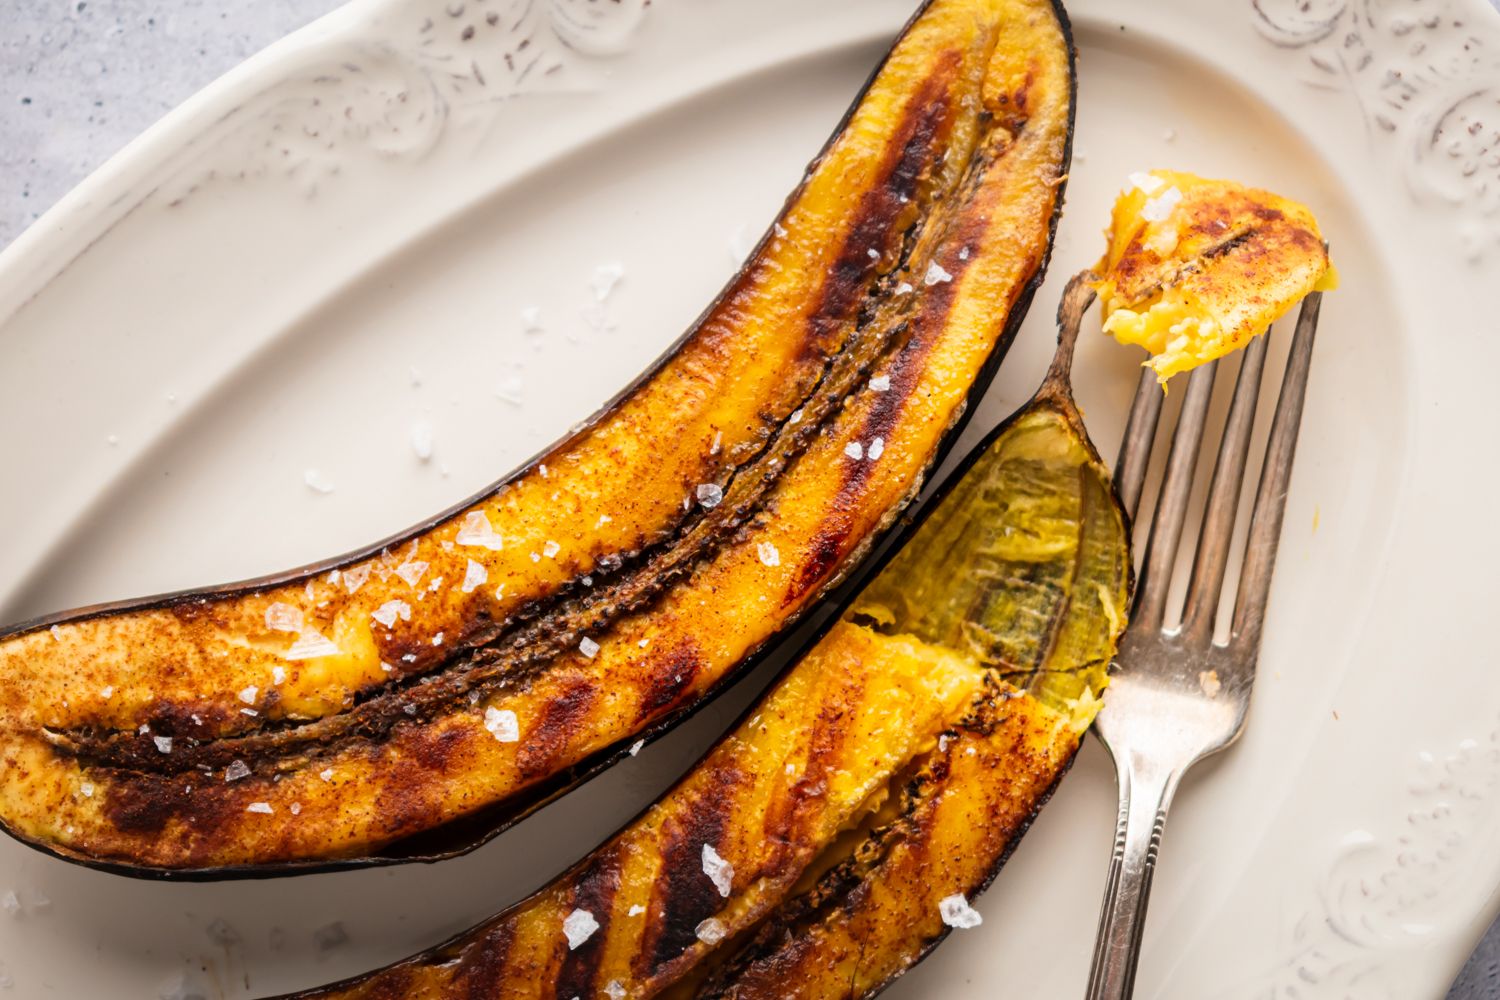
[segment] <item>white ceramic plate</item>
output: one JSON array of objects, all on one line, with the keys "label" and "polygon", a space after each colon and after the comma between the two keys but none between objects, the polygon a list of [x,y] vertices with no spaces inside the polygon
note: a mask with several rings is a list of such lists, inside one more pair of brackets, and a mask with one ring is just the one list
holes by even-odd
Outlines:
[{"label": "white ceramic plate", "polygon": [[[0,621],[94,601],[260,574],[349,549],[466,497],[589,413],[680,332],[732,272],[912,7],[910,0],[490,0],[359,0],[244,64],[150,130],[0,255]],[[1108,204],[1128,171],[1163,165],[1254,181],[1310,203],[1325,224],[1345,285],[1327,301],[1254,709],[1244,741],[1191,777],[1178,799],[1158,875],[1139,991],[1142,997],[1439,997],[1496,908],[1500,866],[1500,684],[1490,658],[1497,542],[1491,445],[1500,332],[1490,300],[1500,282],[1500,21],[1480,0],[1238,0],[1223,2],[1074,3],[1081,75],[1075,161],[1050,281],[967,436],[971,440],[1029,394],[1050,350],[1050,314],[1063,278],[1095,258]],[[222,885],[152,885],[85,871],[0,843],[0,895],[14,887],[21,912],[0,912],[0,960],[19,997],[153,997],[186,974],[185,995],[240,997],[310,986],[407,955],[509,903],[609,833],[685,766],[768,676],[763,672],[684,728],[470,857],[440,865]],[[1093,743],[982,904],[983,928],[956,935],[890,996],[1081,996],[1112,826],[1114,788],[1104,755]],[[1080,353],[1080,391],[1094,433],[1107,454],[1117,439],[1137,360],[1095,335]],[[627,275],[599,312],[588,310],[591,270],[622,261]],[[435,455],[421,463],[408,440],[414,423],[431,425]],[[525,333],[519,310],[536,305],[546,329]]]}]

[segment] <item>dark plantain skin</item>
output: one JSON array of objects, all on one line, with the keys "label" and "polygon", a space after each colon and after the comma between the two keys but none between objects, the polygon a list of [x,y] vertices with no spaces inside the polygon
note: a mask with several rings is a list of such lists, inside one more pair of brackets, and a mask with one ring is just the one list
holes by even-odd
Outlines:
[{"label": "dark plantain skin", "polygon": [[247,585],[100,608],[18,627],[0,641],[0,822],[14,836],[60,857],[125,874],[185,878],[241,877],[446,857],[471,848],[702,703],[853,567],[911,497],[960,422],[970,392],[985,385],[1041,277],[1061,200],[1074,107],[1071,50],[1061,15],[1044,0],[932,0],[919,11],[744,270],[678,346],[588,426],[476,500],[371,551]]},{"label": "dark plantain skin", "polygon": [[[715,1000],[864,997],[879,991],[926,955],[946,933],[938,902],[951,895],[974,896],[988,885],[1065,772],[1095,711],[1128,604],[1131,565],[1126,520],[1068,394],[1067,371],[1078,316],[1092,293],[1076,279],[1065,303],[1073,321],[1042,391],[973,452],[841,619],[692,771],[630,825],[544,889],[436,949],[364,976],[297,995],[298,1000],[366,1000],[429,997],[522,998],[594,996]],[[891,599],[914,590],[923,596],[912,612]],[[588,935],[570,939],[580,920]]]}]

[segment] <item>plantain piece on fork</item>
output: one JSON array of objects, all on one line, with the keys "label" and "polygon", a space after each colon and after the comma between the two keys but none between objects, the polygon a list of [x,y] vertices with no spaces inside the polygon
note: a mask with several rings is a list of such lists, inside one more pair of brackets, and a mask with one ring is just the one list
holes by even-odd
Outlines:
[{"label": "plantain piece on fork", "polygon": [[1052,0],[930,0],[920,7],[749,261],[683,340],[588,425],[483,495],[403,535],[353,555],[250,583],[68,613],[0,634],[0,826],[23,841],[62,858],[131,875],[217,879],[439,858],[469,850],[698,707],[858,564],[915,493],[1011,340],[1046,265],[1067,171],[1075,81],[1066,18]]},{"label": "plantain piece on fork", "polygon": [[1068,372],[1078,319],[1092,292],[1076,281],[1065,298],[1059,354],[1040,392],[967,456],[887,563],[811,651],[784,674],[724,740],[642,815],[550,885],[442,946],[368,975],[297,995],[302,1000],[364,1000],[429,997],[789,998],[843,1000],[874,995],[920,960],[951,930],[979,922],[971,900],[988,885],[1066,770],[1095,711],[1125,614],[1131,565],[1125,519],[1071,399]]}]

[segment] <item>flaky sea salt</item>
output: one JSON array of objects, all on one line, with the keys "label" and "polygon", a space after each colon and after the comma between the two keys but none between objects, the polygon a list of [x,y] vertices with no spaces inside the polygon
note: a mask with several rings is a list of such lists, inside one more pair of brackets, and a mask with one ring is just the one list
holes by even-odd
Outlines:
[{"label": "flaky sea salt", "polygon": [[894,294],[901,296],[908,295],[914,290],[912,284],[902,281],[894,288]]},{"label": "flaky sea salt", "polygon": [[173,747],[173,738],[168,736],[154,736],[153,741],[158,751],[163,754],[170,754]]},{"label": "flaky sea salt", "polygon": [[627,915],[630,916],[638,916],[646,913],[646,909],[644,906],[637,904],[633,904],[629,909]]},{"label": "flaky sea salt", "polygon": [[256,685],[249,685],[238,692],[237,697],[244,703],[250,705],[254,704],[258,695],[259,689]]},{"label": "flaky sea salt", "polygon": [[734,870],[732,865],[720,856],[713,846],[705,843],[702,847],[701,858],[702,869],[723,898],[731,895]]},{"label": "flaky sea salt", "polygon": [[352,595],[359,590],[368,579],[372,568],[367,562],[342,571],[340,580],[348,593]]},{"label": "flaky sea salt", "polygon": [[227,784],[250,776],[251,770],[245,762],[241,760],[234,760],[225,768],[224,779]]},{"label": "flaky sea salt", "polygon": [[274,813],[273,807],[267,802],[261,801],[253,802],[246,806],[245,812],[270,815]]},{"label": "flaky sea salt", "polygon": [[606,514],[600,514],[595,526],[597,528],[601,527],[612,522],[613,518]]},{"label": "flaky sea salt", "polygon": [[599,302],[605,301],[625,274],[625,267],[618,260],[601,264],[595,267],[589,282],[595,298]]},{"label": "flaky sea salt", "polygon": [[574,909],[563,921],[562,929],[571,950],[578,948],[594,935],[600,926],[591,912],[580,909]]},{"label": "flaky sea salt", "polygon": [[1143,219],[1152,222],[1160,222],[1166,220],[1172,213],[1176,206],[1183,198],[1179,188],[1172,186],[1158,196],[1149,200],[1143,205],[1140,214]]},{"label": "flaky sea salt", "polygon": [[628,754],[633,757],[638,755],[638,754],[644,745],[644,740],[638,740],[630,746],[628,750]]},{"label": "flaky sea salt", "polygon": [[100,690],[100,694],[105,700],[112,698],[114,691],[113,685],[108,685]]},{"label": "flaky sea salt", "polygon": [[622,986],[618,980],[611,980],[603,989],[604,994],[611,1000],[622,1000],[626,997],[627,993],[626,989]]},{"label": "flaky sea salt", "polygon": [[94,784],[87,782],[85,782],[80,785],[80,791],[83,796],[87,798],[93,797],[95,789]]},{"label": "flaky sea salt", "polygon": [[854,460],[861,460],[864,454],[862,445],[856,441],[847,443],[843,451],[845,455]]},{"label": "flaky sea salt", "polygon": [[16,916],[20,914],[22,909],[22,905],[19,898],[14,890],[8,890],[2,895],[0,895],[0,909],[4,909],[6,913],[12,916]]},{"label": "flaky sea salt", "polygon": [[711,917],[698,924],[695,930],[696,937],[705,944],[716,945],[727,936],[728,928],[723,922],[716,918]]},{"label": "flaky sea salt", "polygon": [[884,446],[884,442],[882,437],[877,437],[872,440],[867,450],[867,457],[872,461],[878,459],[883,454]]},{"label": "flaky sea salt", "polygon": [[562,548],[559,543],[553,540],[547,540],[544,545],[542,552],[543,556],[550,559],[555,558]]},{"label": "flaky sea salt", "polygon": [[293,816],[300,815],[302,808],[301,803],[295,802],[290,805],[289,810]]},{"label": "flaky sea salt", "polygon": [[460,588],[463,593],[467,594],[472,592],[487,581],[488,577],[487,567],[470,558],[466,565],[466,572]]},{"label": "flaky sea salt", "polygon": [[779,551],[775,545],[768,541],[757,542],[757,554],[760,562],[767,567],[774,567],[780,565]]},{"label": "flaky sea salt", "polygon": [[486,707],[484,715],[484,726],[499,743],[512,743],[519,741],[519,726],[518,719],[513,710]]},{"label": "flaky sea salt", "polygon": [[445,637],[445,631],[439,631],[432,637],[431,644],[434,646],[439,646],[443,644]]},{"label": "flaky sea salt", "polygon": [[587,658],[592,659],[597,655],[600,650],[599,644],[591,638],[585,636],[580,641],[578,648],[580,653]]},{"label": "flaky sea salt", "polygon": [[409,559],[396,568],[395,573],[411,587],[417,587],[429,565],[426,561]]},{"label": "flaky sea salt", "polygon": [[486,514],[482,511],[470,511],[461,521],[455,540],[459,545],[483,547],[493,551],[499,551],[503,546],[502,538],[494,529]]},{"label": "flaky sea salt", "polygon": [[723,499],[723,490],[719,485],[711,483],[697,485],[695,493],[698,501],[704,508],[711,509],[719,505]]},{"label": "flaky sea salt", "polygon": [[872,377],[869,383],[869,387],[872,391],[879,392],[886,392],[890,390],[891,386],[891,379],[889,375],[883,375]]},{"label": "flaky sea salt", "polygon": [[331,768],[327,768],[320,772],[319,775],[320,779],[326,782],[331,782],[334,775],[334,770]]},{"label": "flaky sea salt", "polygon": [[266,627],[273,631],[281,633],[300,633],[302,629],[302,610],[281,601],[277,601],[266,609]]},{"label": "flaky sea salt", "polygon": [[953,894],[939,901],[939,912],[944,924],[955,929],[971,929],[982,925],[982,915],[977,912],[962,894]]},{"label": "flaky sea salt", "polygon": [[787,422],[789,426],[794,425],[800,422],[804,416],[804,412],[802,408],[799,408],[791,413],[788,418]]},{"label": "flaky sea salt", "polygon": [[326,480],[318,469],[309,467],[305,470],[303,476],[304,484],[310,489],[319,494],[328,494],[334,491],[334,486]]},{"label": "flaky sea salt", "polygon": [[299,636],[297,640],[282,656],[287,660],[301,660],[340,654],[342,650],[334,643],[316,630],[305,630]]},{"label": "flaky sea salt", "polygon": [[278,665],[272,668],[272,680],[274,685],[280,685],[284,683],[287,675],[285,670],[282,666]]},{"label": "flaky sea salt", "polygon": [[1128,180],[1132,188],[1139,190],[1148,195],[1155,194],[1166,183],[1161,179],[1149,173],[1143,172],[1133,172],[1128,175]]},{"label": "flaky sea salt", "polygon": [[541,311],[539,307],[533,305],[521,308],[519,311],[523,332],[530,333],[542,332],[544,328],[541,322]]},{"label": "flaky sea salt", "polygon": [[510,373],[501,378],[493,392],[499,399],[516,406],[522,405],[524,401],[524,381],[521,375],[517,373]]},{"label": "flaky sea salt", "polygon": [[49,633],[54,641],[58,642],[62,641],[61,631],[58,625],[52,625],[49,629]]},{"label": "flaky sea salt", "polygon": [[414,453],[420,462],[426,462],[431,459],[433,452],[433,429],[430,423],[423,421],[418,421],[412,424],[409,434],[410,443]]},{"label": "flaky sea salt", "polygon": [[935,284],[950,282],[952,279],[952,274],[935,261],[930,263],[924,277],[924,285],[931,286]]},{"label": "flaky sea salt", "polygon": [[383,604],[370,614],[372,618],[387,628],[392,628],[398,619],[409,621],[411,617],[411,607],[405,600],[395,599]]}]

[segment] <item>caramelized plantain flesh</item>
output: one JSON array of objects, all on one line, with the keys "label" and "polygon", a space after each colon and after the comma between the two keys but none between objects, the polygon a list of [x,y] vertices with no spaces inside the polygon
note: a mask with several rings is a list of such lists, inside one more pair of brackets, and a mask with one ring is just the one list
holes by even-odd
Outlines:
[{"label": "caramelized plantain flesh", "polygon": [[872,995],[921,960],[970,910],[1065,772],[1097,708],[1128,603],[1130,563],[1126,520],[1066,390],[1065,363],[1028,407],[1001,427],[969,457],[895,555],[828,632],[685,778],[625,829],[543,890],[430,952],[352,980],[297,995],[302,1000],[363,1000],[430,997],[790,998],[841,1000]]},{"label": "caramelized plantain flesh", "polygon": [[1113,210],[1106,252],[1095,268],[1105,330],[1122,343],[1142,346],[1153,355],[1146,363],[1164,386],[1170,377],[1241,348],[1310,292],[1335,287],[1338,280],[1316,220],[1308,207],[1268,191],[1176,171],[1158,170],[1131,175],[1129,187],[1118,197]]},{"label": "caramelized plantain flesh", "polygon": [[1073,117],[1072,51],[1060,13],[1046,0],[930,0],[914,17],[742,271],[676,347],[584,428],[482,496],[381,547],[268,580],[65,614],[0,635],[0,823],[14,836],[63,858],[128,874],[209,879],[441,857],[468,850],[699,705],[858,562],[912,496],[1011,338],[1044,268],[1061,199]]}]

